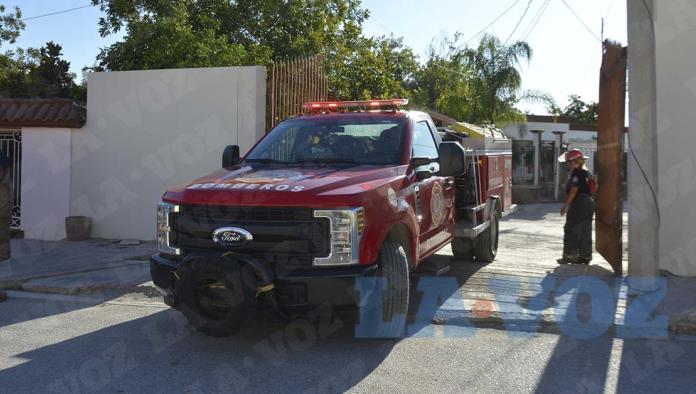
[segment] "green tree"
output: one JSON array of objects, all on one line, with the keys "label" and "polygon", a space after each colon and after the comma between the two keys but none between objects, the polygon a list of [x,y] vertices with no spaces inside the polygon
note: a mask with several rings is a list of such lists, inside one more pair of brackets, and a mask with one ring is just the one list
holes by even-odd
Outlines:
[{"label": "green tree", "polygon": [[6,53],[0,66],[3,72],[0,78],[0,94],[5,97],[13,97],[30,98],[35,97],[48,98],[52,97],[71,98],[84,102],[86,96],[86,88],[75,83],[76,74],[69,72],[70,63],[62,58],[62,47],[55,43],[49,42],[44,46],[38,49],[30,48],[26,50],[20,49]]},{"label": "green tree", "polygon": [[458,119],[470,119],[470,110],[473,106],[472,100],[477,99],[470,94],[470,83],[474,76],[463,52],[456,46],[457,34],[453,40],[444,39],[440,44],[440,48],[436,50],[435,43],[430,45],[425,63],[416,72],[412,84],[414,103],[419,107],[436,110]]},{"label": "green tree", "polygon": [[595,126],[597,125],[599,104],[596,102],[584,102],[579,95],[570,95],[568,105],[563,109],[562,114],[569,117],[573,123]]},{"label": "green tree", "polygon": [[359,37],[355,39],[354,45],[344,45],[340,49],[330,53],[327,63],[327,75],[332,98],[343,100],[353,100],[387,98],[411,98],[411,92],[409,86],[412,77],[418,67],[416,58],[411,49],[405,46],[401,38],[397,38],[393,37],[377,37],[371,38]]},{"label": "green tree", "polygon": [[203,1],[185,0],[166,1],[154,0],[92,0],[106,15],[99,21],[102,37],[125,29],[126,33],[124,39],[103,50],[98,57],[98,69],[111,70],[151,69],[181,67],[226,66],[256,64],[267,64],[271,61],[321,53],[327,48],[338,47],[348,39],[359,37],[361,30],[360,26],[369,13],[361,8],[359,0],[296,0],[292,1],[276,0],[240,0],[231,2],[227,0],[207,0]]},{"label": "green tree", "polygon": [[437,110],[455,118],[475,123],[500,123],[523,120],[524,116],[517,106],[522,101],[554,104],[553,98],[542,92],[521,90],[522,78],[518,68],[523,61],[530,61],[533,49],[525,42],[517,42],[507,45],[494,36],[484,35],[477,47],[471,48],[456,45],[460,35],[455,35],[452,39],[444,38],[439,51],[431,45],[427,62],[415,73],[414,94],[418,105]]},{"label": "green tree", "polygon": [[21,18],[22,16],[21,10],[17,7],[14,8],[13,12],[5,13],[6,9],[4,5],[0,4],[0,47],[5,42],[13,44],[15,43],[21,32],[25,27],[25,25]]},{"label": "green tree", "polygon": [[104,36],[125,30],[124,39],[102,50],[97,59],[96,70],[121,70],[250,65],[255,64],[266,65],[270,62],[310,55],[324,55],[331,97],[339,99],[361,99],[383,97],[409,97],[408,83],[417,66],[416,58],[410,48],[404,46],[401,38],[389,37],[366,38],[362,34],[362,24],[369,15],[368,11],[361,8],[359,0],[236,0],[207,0],[203,1],[185,0],[166,1],[152,0],[92,0],[106,15],[100,19],[100,32]]},{"label": "green tree", "polygon": [[496,36],[484,35],[476,48],[466,50],[465,55],[475,76],[471,82],[471,92],[477,99],[472,102],[474,106],[471,110],[471,119],[477,122],[487,122],[492,123],[519,120],[523,117],[521,112],[515,107],[521,101],[545,103],[546,104],[553,103],[553,99],[547,94],[537,91],[521,91],[522,78],[518,68],[522,62],[531,60],[533,52],[528,43],[520,41],[507,45],[501,42]]},{"label": "green tree", "polygon": [[[17,49],[0,53],[0,97],[63,97],[84,100],[86,96],[86,87],[75,84],[75,74],[69,71],[70,63],[62,58],[62,47],[54,42],[49,42],[44,46],[40,48]],[[0,47],[6,43],[15,43],[21,32],[25,27],[20,9],[16,7],[12,12],[5,13],[6,8],[0,4]]]}]

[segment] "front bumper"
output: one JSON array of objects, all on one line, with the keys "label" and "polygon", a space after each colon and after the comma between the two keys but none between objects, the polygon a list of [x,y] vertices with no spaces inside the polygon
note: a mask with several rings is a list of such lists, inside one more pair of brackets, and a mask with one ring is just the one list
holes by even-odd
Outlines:
[{"label": "front bumper", "polygon": [[[297,271],[277,277],[275,283],[275,291],[281,306],[290,310],[299,311],[312,309],[322,304],[327,303],[337,310],[355,308],[358,302],[355,283],[355,279],[359,277],[366,277],[376,275],[377,265],[367,266],[346,267],[334,268],[320,268]],[[176,292],[176,284],[177,278],[175,274],[179,261],[157,254],[151,257],[150,264],[151,276],[154,284],[164,296],[165,303],[176,308],[178,303]]]}]

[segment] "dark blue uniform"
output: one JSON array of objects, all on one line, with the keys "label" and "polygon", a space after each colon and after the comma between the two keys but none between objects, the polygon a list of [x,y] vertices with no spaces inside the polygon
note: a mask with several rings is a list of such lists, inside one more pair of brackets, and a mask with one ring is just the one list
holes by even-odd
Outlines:
[{"label": "dark blue uniform", "polygon": [[567,212],[566,223],[564,227],[564,249],[563,253],[564,257],[576,258],[583,263],[588,263],[592,257],[592,222],[595,210],[595,206],[594,201],[590,192],[589,181],[591,174],[586,170],[578,168],[572,171],[568,179],[566,186],[567,194],[573,186],[578,188],[577,194],[570,204]]}]

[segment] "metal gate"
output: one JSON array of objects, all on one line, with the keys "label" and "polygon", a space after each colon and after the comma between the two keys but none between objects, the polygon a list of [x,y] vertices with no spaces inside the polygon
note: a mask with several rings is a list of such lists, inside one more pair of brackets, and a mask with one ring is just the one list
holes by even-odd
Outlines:
[{"label": "metal gate", "polygon": [[10,160],[9,172],[13,183],[14,199],[14,204],[12,210],[11,227],[18,229],[21,224],[21,160],[22,156],[21,141],[21,132],[17,130],[0,130],[0,148],[7,156]]},{"label": "metal gate", "polygon": [[268,89],[267,94],[267,130],[288,117],[300,114],[302,110],[302,104],[309,101],[326,101],[328,93],[328,84],[324,68],[325,64],[322,56],[318,55],[273,63],[268,69],[267,82]]}]

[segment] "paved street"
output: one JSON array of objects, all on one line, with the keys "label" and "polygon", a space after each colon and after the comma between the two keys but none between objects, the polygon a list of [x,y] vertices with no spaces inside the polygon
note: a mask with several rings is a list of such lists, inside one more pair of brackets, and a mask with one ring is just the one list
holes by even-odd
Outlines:
[{"label": "paved street", "polygon": [[0,306],[0,386],[3,392],[309,392],[338,392],[348,390],[359,392],[553,392],[694,392],[696,361],[696,342],[683,340],[659,341],[626,341],[605,336],[591,341],[579,341],[552,334],[541,334],[520,338],[497,329],[477,329],[473,337],[444,339],[438,329],[435,338],[412,338],[400,340],[354,340],[350,329],[327,326],[310,326],[300,321],[285,326],[269,323],[257,323],[248,327],[237,337],[217,339],[191,332],[181,316],[156,304],[147,304],[147,299],[115,300],[107,304],[93,305],[62,296],[38,296],[34,299],[12,297]]},{"label": "paved street", "polygon": [[[91,278],[100,283],[111,268],[80,274],[49,276],[73,284],[72,276],[79,277],[80,296],[20,291],[10,291],[8,301],[0,304],[0,392],[113,392],[339,392],[349,390],[360,392],[615,392],[694,391],[696,363],[696,341],[684,336],[651,340],[623,340],[612,327],[601,337],[581,341],[557,328],[559,318],[571,315],[562,295],[537,312],[547,324],[531,333],[503,323],[519,316],[509,308],[541,292],[537,282],[549,276],[561,281],[587,275],[611,284],[614,280],[609,267],[598,254],[590,267],[560,267],[554,262],[560,252],[563,219],[556,213],[556,204],[524,206],[501,223],[501,245],[497,260],[489,265],[452,261],[450,248],[443,249],[432,261],[453,263],[452,270],[442,278],[456,280],[459,287],[437,312],[437,325],[427,326],[433,333],[399,340],[355,339],[353,325],[323,321],[313,324],[300,320],[283,325],[265,320],[248,325],[240,335],[230,338],[210,338],[192,331],[181,314],[139,291],[116,295],[104,290],[87,292]],[[625,309],[625,298],[619,298],[616,314],[618,323]],[[468,319],[481,328],[461,330],[462,318]],[[137,284],[149,280],[140,273],[127,279]],[[574,297],[579,315],[581,297]],[[412,304],[414,314],[419,301],[416,296]],[[524,285],[516,289],[515,277]],[[482,303],[492,310],[480,310]]]}]

